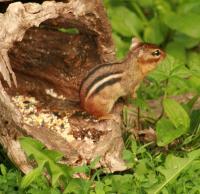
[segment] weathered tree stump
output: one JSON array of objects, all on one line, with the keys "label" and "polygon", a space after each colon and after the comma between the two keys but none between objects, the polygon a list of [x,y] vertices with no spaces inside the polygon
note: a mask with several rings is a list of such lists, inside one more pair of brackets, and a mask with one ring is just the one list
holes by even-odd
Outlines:
[{"label": "weathered tree stump", "polygon": [[[89,162],[98,156],[102,157],[100,163],[110,171],[117,171],[127,169],[121,157],[121,152],[123,148],[123,141],[121,135],[120,124],[121,126],[120,115],[121,106],[115,110],[116,115],[119,119],[119,122],[112,120],[98,122],[83,113],[79,106],[79,98],[78,93],[81,80],[90,68],[100,63],[111,62],[115,60],[115,50],[111,35],[111,28],[103,6],[100,0],[91,1],[83,0],[71,0],[66,3],[61,2],[47,1],[41,4],[33,3],[11,3],[4,14],[0,14],[0,24],[1,28],[0,33],[0,70],[1,74],[0,91],[0,142],[6,150],[10,159],[26,174],[31,168],[17,139],[22,136],[30,136],[41,141],[47,148],[59,150],[64,153],[63,161],[70,165],[79,165],[85,162]],[[48,119],[52,116],[55,120],[54,125],[60,122],[60,128],[53,126],[48,127]],[[63,29],[75,28],[75,34],[68,32],[63,33]],[[40,118],[41,114],[46,117]],[[68,127],[66,128],[66,122],[68,122]]]}]

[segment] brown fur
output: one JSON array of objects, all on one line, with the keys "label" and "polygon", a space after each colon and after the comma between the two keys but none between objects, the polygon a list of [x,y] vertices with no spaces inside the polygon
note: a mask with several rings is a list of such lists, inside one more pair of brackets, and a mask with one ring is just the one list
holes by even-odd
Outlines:
[{"label": "brown fur", "polygon": [[[82,108],[92,115],[99,117],[106,116],[111,111],[114,104],[119,97],[129,95],[134,96],[135,92],[143,78],[159,64],[159,62],[165,58],[165,53],[155,45],[142,43],[138,40],[134,40],[133,45],[127,56],[127,58],[123,61],[118,63],[102,65],[93,68],[83,80],[82,84],[80,88],[80,100]],[[159,56],[151,54],[157,50],[159,50],[160,54]]]}]

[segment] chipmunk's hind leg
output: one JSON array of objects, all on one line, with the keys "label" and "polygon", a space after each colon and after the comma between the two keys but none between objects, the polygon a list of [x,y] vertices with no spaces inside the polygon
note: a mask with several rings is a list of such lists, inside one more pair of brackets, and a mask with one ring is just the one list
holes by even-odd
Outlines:
[{"label": "chipmunk's hind leg", "polygon": [[101,97],[101,98],[97,96],[89,99],[88,100],[85,104],[85,110],[92,115],[93,115],[98,118],[103,117],[109,114],[112,108],[113,104],[113,102],[108,101],[108,100]]}]

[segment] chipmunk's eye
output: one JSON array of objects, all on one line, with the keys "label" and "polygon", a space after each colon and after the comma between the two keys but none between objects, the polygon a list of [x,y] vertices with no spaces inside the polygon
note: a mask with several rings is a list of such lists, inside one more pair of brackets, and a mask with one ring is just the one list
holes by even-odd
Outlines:
[{"label": "chipmunk's eye", "polygon": [[160,50],[155,50],[157,51],[152,52],[152,55],[155,56],[160,56],[161,52],[160,54]]}]

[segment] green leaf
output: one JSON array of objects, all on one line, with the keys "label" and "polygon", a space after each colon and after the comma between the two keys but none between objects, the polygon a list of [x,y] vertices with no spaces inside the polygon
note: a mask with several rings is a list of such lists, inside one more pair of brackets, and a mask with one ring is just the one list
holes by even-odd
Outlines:
[{"label": "green leaf", "polygon": [[179,128],[183,130],[183,133],[187,131],[189,129],[190,123],[190,119],[187,113],[181,105],[174,100],[172,99],[164,99],[163,104],[165,113],[166,113],[170,120],[177,129],[179,129]]},{"label": "green leaf", "polygon": [[33,155],[38,164],[38,167],[42,167],[43,168],[45,163],[46,168],[47,166],[50,174],[51,174],[52,180],[52,185],[55,186],[61,176],[63,176],[67,178],[71,176],[72,171],[71,168],[70,168],[65,165],[60,164],[56,163],[58,159],[63,155],[58,152],[56,154],[56,151],[52,151],[52,153],[51,155],[51,151],[46,151],[48,150],[43,149],[44,147],[41,143],[31,138],[28,138],[24,137],[20,139],[20,143],[22,147],[29,156],[32,155]]},{"label": "green leaf", "polygon": [[154,3],[156,7],[156,8],[162,17],[163,16],[164,16],[170,13],[171,13],[171,7],[170,2],[163,0],[155,0]]},{"label": "green leaf", "polygon": [[86,174],[90,172],[90,168],[86,165],[81,165],[83,166],[77,166],[73,168],[73,174],[78,173],[85,173]]},{"label": "green leaf", "polygon": [[168,184],[173,182],[179,175],[189,169],[192,165],[195,160],[195,159],[199,158],[200,154],[200,149],[193,151],[188,154],[188,157],[183,158],[174,156],[175,155],[169,154],[167,157],[164,166],[160,166],[157,168],[157,172],[158,171],[165,176],[165,180],[161,183],[156,185],[150,189],[147,190],[148,194],[156,194],[161,192]]},{"label": "green leaf", "polygon": [[[189,144],[190,144],[189,146],[193,145],[192,146],[192,148],[199,148],[200,146],[199,147],[200,133],[200,109],[196,110],[193,110],[190,117],[191,119],[190,132],[191,130],[192,134],[186,137],[183,142],[182,144],[183,146]],[[200,160],[199,161],[200,163]]]},{"label": "green leaf", "polygon": [[112,27],[114,31],[126,37],[139,36],[139,31],[140,33],[143,28],[143,24],[142,22],[136,14],[125,7],[121,6],[117,6],[119,7],[113,7],[108,13],[111,20]]},{"label": "green leaf", "polygon": [[177,95],[191,91],[191,88],[190,88],[188,83],[186,79],[181,78],[177,76],[174,76],[170,77],[167,88],[166,89],[166,93],[169,95]]},{"label": "green leaf", "polygon": [[3,176],[5,176],[7,174],[7,170],[4,164],[0,164],[0,169]]},{"label": "green leaf", "polygon": [[68,34],[73,35],[79,34],[79,30],[76,28],[61,28],[57,30],[61,31],[59,32],[63,32]]},{"label": "green leaf", "polygon": [[142,177],[147,173],[148,173],[147,165],[146,164],[146,160],[140,160],[138,165],[136,166],[135,171],[135,175],[137,178],[141,178]]},{"label": "green leaf", "polygon": [[148,24],[148,25],[144,30],[144,41],[150,43],[157,44],[161,44],[164,40],[165,36],[164,36],[165,34],[163,33],[161,24],[158,18],[153,18]]},{"label": "green leaf", "polygon": [[138,2],[141,7],[148,7],[153,6],[153,0],[139,0]]},{"label": "green leaf", "polygon": [[146,110],[150,109],[149,105],[148,104],[144,99],[140,98],[135,98],[137,99],[130,99],[130,103],[138,107],[142,110]]},{"label": "green leaf", "polygon": [[134,166],[136,162],[135,161],[136,156],[135,153],[134,153],[129,150],[123,150],[123,156],[122,157],[124,161],[125,159],[126,165],[127,166],[130,168],[134,168],[132,167]]},{"label": "green leaf", "polygon": [[192,89],[194,90],[192,91],[198,92],[196,93],[200,94],[200,77],[198,76],[193,76],[191,77],[187,80],[187,81],[189,85],[191,88]]},{"label": "green leaf", "polygon": [[164,20],[166,25],[170,28],[178,31],[179,32],[183,33],[194,38],[200,38],[200,27],[199,23],[200,19],[200,14],[192,13],[192,12],[185,14],[180,14],[180,15],[170,12],[172,13],[165,14],[165,16]]},{"label": "green leaf", "polygon": [[117,57],[118,59],[122,59],[125,55],[129,49],[130,43],[124,40],[122,40],[122,38],[116,34],[114,33],[113,32],[112,36],[116,45],[117,49],[116,48],[117,53]]},{"label": "green leaf", "polygon": [[96,184],[95,189],[96,194],[105,194],[104,188],[104,184],[102,182],[98,181],[99,182],[96,182],[95,186]]},{"label": "green leaf", "polygon": [[179,137],[187,132],[190,126],[190,119],[187,113],[182,106],[175,101],[176,100],[168,99],[164,99],[163,103],[164,109],[165,112],[170,120],[163,118],[157,122],[156,129],[157,138],[157,142],[158,146],[164,146],[170,143],[175,139]]},{"label": "green leaf", "polygon": [[57,162],[57,161],[61,160],[64,155],[63,153],[53,150],[43,150],[43,153],[53,160]]},{"label": "green leaf", "polygon": [[194,52],[189,52],[188,55],[188,59],[187,63],[190,69],[193,74],[194,75],[198,77],[200,77],[200,53]]},{"label": "green leaf", "polygon": [[186,1],[184,0],[177,8],[179,9],[177,10],[179,14],[180,13],[187,14],[187,13],[192,12],[199,13],[200,15],[200,1],[194,0],[186,0]]},{"label": "green leaf", "polygon": [[[188,101],[188,102],[184,104],[184,109],[189,113],[187,114],[191,113],[191,112],[193,109],[194,104],[196,103],[200,96],[198,95],[194,96]],[[192,121],[191,119],[190,125],[192,125],[191,121],[192,123]],[[191,118],[192,120],[192,117]],[[200,120],[199,121],[200,123]]]},{"label": "green leaf", "polygon": [[[39,141],[29,137],[24,137],[20,138],[20,143],[24,150],[27,150],[26,154],[29,156],[33,153],[31,150],[32,147],[34,147],[34,149],[40,150],[44,148],[44,145],[40,142]],[[29,149],[30,148],[25,146],[29,144],[30,141],[31,144],[30,151],[28,151]]]},{"label": "green leaf", "polygon": [[183,134],[184,132],[183,133],[182,129],[176,129],[170,120],[163,118],[159,120],[156,125],[157,144],[159,146],[164,146],[172,142],[177,138]]},{"label": "green leaf", "polygon": [[132,185],[133,179],[133,175],[129,174],[125,174],[127,175],[113,175],[112,178],[112,189],[113,193],[129,193],[129,191],[132,191]]},{"label": "green leaf", "polygon": [[178,64],[185,64],[186,60],[186,54],[185,49],[181,44],[174,42],[169,42],[166,47],[166,49],[167,53],[171,55],[175,58],[176,58]]},{"label": "green leaf", "polygon": [[89,188],[91,184],[92,183],[88,180],[80,179],[72,179],[69,183],[65,189],[63,193],[66,194],[72,193],[77,194],[88,194]]},{"label": "green leaf", "polygon": [[90,162],[89,168],[94,169],[95,169],[95,168],[99,162],[101,158],[100,156],[97,156],[95,159]]},{"label": "green leaf", "polygon": [[134,154],[129,150],[123,150],[123,160],[125,160],[131,162],[133,161],[133,158]]},{"label": "green leaf", "polygon": [[191,74],[190,70],[183,65],[179,65],[181,66],[178,66],[172,70],[171,75],[172,76],[178,77],[181,78],[189,78],[187,77],[191,76]]},{"label": "green leaf", "polygon": [[198,45],[200,41],[199,38],[194,38],[184,34],[176,32],[173,38],[174,42],[176,42],[176,43],[181,45],[185,48],[189,49],[194,47]]},{"label": "green leaf", "polygon": [[152,80],[153,79],[158,82],[158,83],[167,79],[170,78],[171,74],[171,73],[173,70],[177,65],[176,65],[174,57],[173,57],[169,55],[167,55],[166,59],[162,62],[159,65],[156,69],[157,70],[155,70],[149,74],[149,76]]},{"label": "green leaf", "polygon": [[40,176],[42,175],[42,171],[45,164],[45,163],[42,165],[41,165],[38,167],[29,172],[28,174],[23,177],[21,184],[21,188],[24,189],[26,188],[34,181]]},{"label": "green leaf", "polygon": [[56,186],[56,185],[58,182],[60,177],[64,176],[65,177],[69,178],[71,174],[71,169],[65,165],[63,164],[57,164],[54,162],[50,160],[49,162],[48,160],[48,167],[52,180],[52,186]]},{"label": "green leaf", "polygon": [[191,114],[191,126],[190,127],[191,131],[199,131],[200,134],[200,109],[196,109],[198,110],[193,110]]}]

